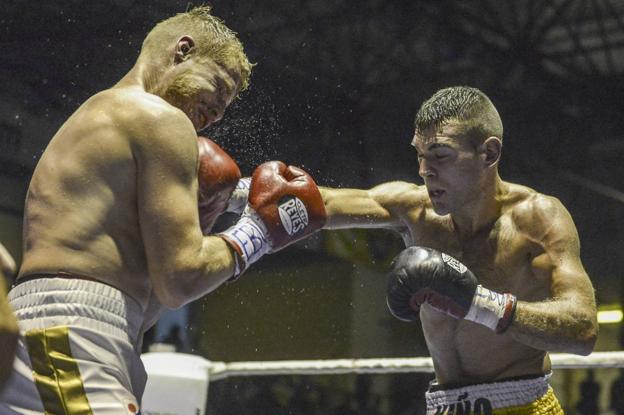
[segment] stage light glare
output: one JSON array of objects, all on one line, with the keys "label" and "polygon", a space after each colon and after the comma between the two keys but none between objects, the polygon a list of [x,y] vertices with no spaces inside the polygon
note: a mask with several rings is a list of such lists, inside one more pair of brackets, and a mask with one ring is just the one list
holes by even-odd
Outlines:
[{"label": "stage light glare", "polygon": [[619,323],[623,321],[624,315],[622,310],[606,310],[598,311],[597,319],[599,324],[610,324]]}]

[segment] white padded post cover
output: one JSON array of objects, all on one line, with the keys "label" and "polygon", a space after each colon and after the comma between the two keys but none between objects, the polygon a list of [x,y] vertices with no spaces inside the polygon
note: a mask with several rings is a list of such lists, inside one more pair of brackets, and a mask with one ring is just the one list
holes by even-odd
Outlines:
[{"label": "white padded post cover", "polygon": [[147,382],[141,405],[141,413],[145,415],[204,415],[206,406],[209,381],[209,372],[210,362],[198,356],[180,353],[145,353],[141,357],[146,369],[148,376]]}]

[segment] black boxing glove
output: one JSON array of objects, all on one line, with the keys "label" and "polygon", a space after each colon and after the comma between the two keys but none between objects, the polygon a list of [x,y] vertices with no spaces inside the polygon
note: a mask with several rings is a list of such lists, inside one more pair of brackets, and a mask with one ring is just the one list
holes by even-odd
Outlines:
[{"label": "black boxing glove", "polygon": [[469,320],[486,326],[498,333],[505,331],[513,320],[517,298],[509,293],[500,294],[479,285],[476,277],[467,267],[453,257],[429,248],[413,246],[403,250],[393,261],[387,284],[387,304],[390,311],[396,318],[407,322],[417,320],[421,304],[427,304],[438,311],[455,318]]},{"label": "black boxing glove", "polygon": [[247,206],[238,222],[220,234],[230,245],[237,254],[237,262],[234,277],[238,276],[250,265],[266,253],[275,252],[323,227],[326,219],[325,206],[319,190],[311,176],[301,169],[276,161],[261,164],[253,173],[249,191]]}]

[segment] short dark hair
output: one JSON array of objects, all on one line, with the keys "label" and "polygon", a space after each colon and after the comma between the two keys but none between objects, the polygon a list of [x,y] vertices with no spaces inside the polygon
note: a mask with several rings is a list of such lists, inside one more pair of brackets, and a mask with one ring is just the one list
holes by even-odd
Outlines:
[{"label": "short dark hair", "polygon": [[415,125],[416,133],[421,134],[426,130],[432,128],[439,129],[450,122],[454,121],[460,123],[463,129],[462,134],[466,135],[476,145],[480,144],[489,137],[494,136],[503,139],[503,125],[499,114],[491,101],[483,92],[476,88],[464,86],[454,86],[439,90],[422,104],[415,117]]}]

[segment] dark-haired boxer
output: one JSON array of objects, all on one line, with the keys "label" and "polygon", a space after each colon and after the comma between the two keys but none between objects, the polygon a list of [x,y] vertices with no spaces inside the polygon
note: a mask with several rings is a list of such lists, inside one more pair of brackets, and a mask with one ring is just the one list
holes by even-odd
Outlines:
[{"label": "dark-haired boxer", "polygon": [[598,330],[593,287],[580,261],[579,239],[573,220],[559,200],[523,186],[502,180],[498,174],[503,132],[501,118],[491,101],[478,89],[466,87],[452,87],[438,91],[422,105],[416,116],[413,145],[416,149],[423,186],[402,182],[384,183],[369,190],[321,188],[328,215],[326,228],[377,227],[400,230],[409,249],[397,256],[390,274],[387,297],[391,312],[401,320],[412,321],[420,318],[435,370],[436,380],[426,397],[428,414],[466,413],[563,414],[548,382],[551,369],[547,352],[567,352],[586,355],[592,351]]},{"label": "dark-haired boxer", "polygon": [[38,163],[29,186],[25,209],[23,263],[9,297],[19,321],[21,334],[13,373],[0,399],[0,414],[26,413],[71,414],[137,414],[147,377],[139,356],[142,333],[154,323],[163,307],[177,308],[208,293],[226,281],[236,278],[264,253],[273,252],[323,226],[324,208],[318,188],[307,173],[279,162],[266,163],[255,170],[249,190],[249,200],[239,221],[220,235],[209,235],[214,220],[227,206],[241,173],[232,159],[209,139],[197,138],[197,132],[220,119],[236,95],[248,85],[251,66],[236,35],[202,6],[160,22],[146,37],[135,66],[115,86],[90,98],[70,117],[52,139]]}]

